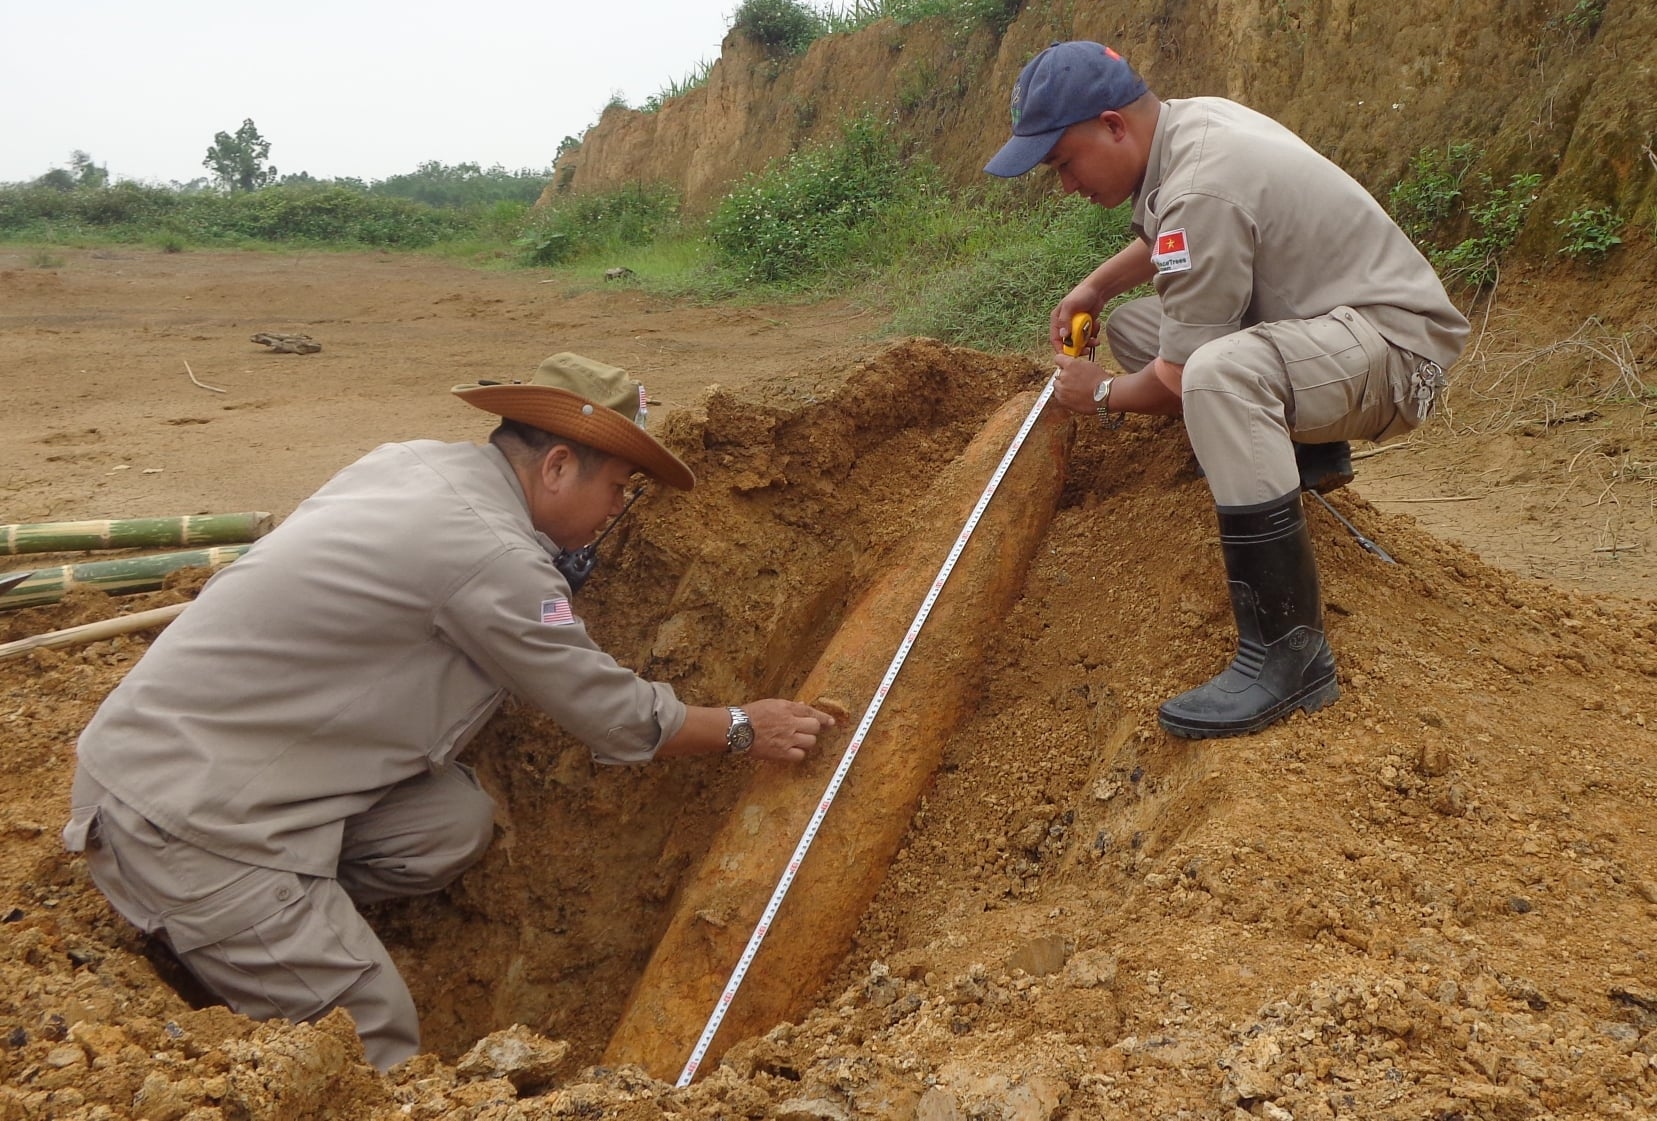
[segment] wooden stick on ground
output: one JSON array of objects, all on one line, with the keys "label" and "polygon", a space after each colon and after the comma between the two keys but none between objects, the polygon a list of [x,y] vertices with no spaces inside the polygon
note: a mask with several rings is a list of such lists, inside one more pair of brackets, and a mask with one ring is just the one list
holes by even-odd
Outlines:
[{"label": "wooden stick on ground", "polygon": [[35,650],[84,644],[166,624],[183,612],[189,604],[176,604],[67,628],[6,643],[0,645],[0,660],[20,656]]},{"label": "wooden stick on ground", "polygon": [[1478,500],[1484,496],[1477,495],[1451,495],[1453,496],[1408,498],[1388,498],[1374,499],[1373,501],[1380,503],[1431,503],[1454,502]]},{"label": "wooden stick on ground", "polygon": [[1372,457],[1410,446],[1407,442],[1399,442],[1379,446],[1353,452],[1351,458],[1355,461]]},{"label": "wooden stick on ground", "polygon": [[184,364],[191,381],[198,387],[222,394],[227,391],[221,388],[205,384],[198,380],[190,367],[189,363],[185,360]]}]

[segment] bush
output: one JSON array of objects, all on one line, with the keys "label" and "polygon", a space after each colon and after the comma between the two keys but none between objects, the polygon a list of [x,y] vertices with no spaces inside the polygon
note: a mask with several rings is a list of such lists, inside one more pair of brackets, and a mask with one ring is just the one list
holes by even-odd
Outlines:
[{"label": "bush", "polygon": [[566,197],[554,205],[532,211],[529,220],[514,243],[525,263],[542,266],[558,265],[581,256],[649,243],[665,232],[676,222],[680,204],[676,190],[664,184],[635,184],[612,192]]},{"label": "bush", "polygon": [[1004,33],[1022,9],[1024,0],[887,0],[888,14],[902,25],[926,19],[942,17],[950,19],[959,31],[968,32],[981,25],[987,27],[998,37]]},{"label": "bush", "polygon": [[1601,259],[1623,241],[1617,233],[1624,222],[1611,208],[1579,208],[1555,224],[1563,230],[1564,244],[1558,253],[1574,258],[1588,257],[1594,259]]},{"label": "bush", "polygon": [[1024,0],[845,0],[844,4],[827,6],[821,18],[827,31],[832,33],[853,32],[881,19],[890,19],[902,26],[937,18],[948,19],[959,33],[969,34],[979,26],[986,26],[998,37],[1003,34],[1024,7]]},{"label": "bush", "polygon": [[930,179],[925,170],[906,168],[895,138],[876,117],[866,115],[844,121],[839,139],[832,144],[803,149],[757,175],[747,177],[721,201],[709,223],[709,237],[721,262],[747,283],[786,284],[825,272],[845,261],[858,243],[857,233],[903,195]]},{"label": "bush", "polygon": [[825,33],[826,27],[823,18],[812,8],[797,0],[743,0],[732,17],[732,30],[739,31],[774,56],[802,54],[810,44]]},{"label": "bush", "polygon": [[445,165],[438,161],[428,161],[420,164],[415,172],[395,175],[373,183],[365,189],[371,194],[408,199],[435,207],[461,208],[492,205],[501,202],[534,203],[553,176],[552,168],[508,171],[498,164],[486,169],[475,163]]},{"label": "bush", "polygon": [[1469,169],[1480,155],[1471,143],[1450,144],[1445,150],[1422,148],[1411,162],[1405,175],[1392,189],[1389,196],[1389,209],[1395,221],[1413,239],[1419,242],[1429,238],[1435,229],[1454,215],[1462,194],[1462,183]]},{"label": "bush", "polygon": [[0,236],[102,236],[118,241],[143,241],[161,234],[170,245],[232,243],[251,240],[417,248],[472,231],[474,218],[458,211],[440,210],[402,199],[369,196],[343,187],[270,187],[255,191],[187,193],[123,182],[112,188],[64,191],[35,187],[0,189]]},{"label": "bush", "polygon": [[953,252],[954,264],[934,274],[921,276],[920,291],[897,312],[891,326],[901,333],[926,335],[978,349],[1023,351],[1036,347],[1045,351],[1048,319],[1054,306],[1090,272],[1132,238],[1130,206],[1106,210],[1076,197],[1043,199],[1036,207],[1010,213],[987,205],[954,217],[960,228],[969,231]]},{"label": "bush", "polygon": [[1541,182],[1539,173],[1514,174],[1505,187],[1496,187],[1489,175],[1480,175],[1483,200],[1467,210],[1477,232],[1448,250],[1429,249],[1427,256],[1450,283],[1460,283],[1476,289],[1491,285],[1498,277],[1500,259],[1516,241]]}]

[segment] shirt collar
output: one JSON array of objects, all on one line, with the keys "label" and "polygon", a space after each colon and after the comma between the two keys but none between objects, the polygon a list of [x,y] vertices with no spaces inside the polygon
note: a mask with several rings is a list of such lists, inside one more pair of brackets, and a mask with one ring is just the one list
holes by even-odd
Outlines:
[{"label": "shirt collar", "polygon": [[550,537],[533,527],[528,502],[521,483],[509,460],[499,448],[492,444],[484,444],[479,447],[487,460],[496,467],[508,484],[523,513],[525,522],[529,527],[537,543],[551,556],[557,556],[562,550]]},{"label": "shirt collar", "polygon": [[1155,196],[1161,185],[1167,148],[1166,130],[1170,114],[1171,102],[1163,102],[1159,109],[1158,117],[1148,155],[1145,173],[1139,189],[1134,196],[1132,223],[1142,237],[1147,237],[1154,215]]}]

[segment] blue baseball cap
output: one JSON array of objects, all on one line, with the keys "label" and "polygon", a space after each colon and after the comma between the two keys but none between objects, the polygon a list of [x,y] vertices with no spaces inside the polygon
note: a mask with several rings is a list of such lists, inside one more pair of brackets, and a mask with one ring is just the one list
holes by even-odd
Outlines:
[{"label": "blue baseball cap", "polygon": [[1116,51],[1093,41],[1072,41],[1051,44],[1025,65],[1014,87],[1011,102],[1013,136],[983,169],[990,174],[1006,178],[1021,176],[1043,161],[1068,127],[1137,101],[1149,88],[1137,72]]}]

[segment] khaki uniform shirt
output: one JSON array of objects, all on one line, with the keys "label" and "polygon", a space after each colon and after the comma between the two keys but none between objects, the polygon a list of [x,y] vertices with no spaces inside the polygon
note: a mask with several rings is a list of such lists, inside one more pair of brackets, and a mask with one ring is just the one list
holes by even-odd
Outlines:
[{"label": "khaki uniform shirt", "polygon": [[1182,366],[1201,345],[1257,323],[1316,318],[1344,305],[1358,311],[1390,344],[1447,367],[1460,355],[1469,324],[1451,302],[1433,268],[1362,185],[1274,120],[1224,98],[1203,97],[1163,102],[1144,177],[1134,201],[1133,222],[1137,234],[1150,246],[1158,272],[1154,282],[1163,310],[1159,352],[1163,360]]},{"label": "khaki uniform shirt", "polygon": [[344,819],[370,808],[391,785],[446,764],[466,745],[509,692],[547,712],[605,763],[644,762],[683,725],[686,709],[667,685],[643,681],[598,649],[570,608],[568,584],[552,563],[554,544],[533,528],[521,488],[501,452],[489,446],[423,441],[381,446],[333,478],[247,554],[215,576],[108,697],[78,741],[79,763],[108,791],[168,833],[232,859],[307,875],[334,876]]}]

